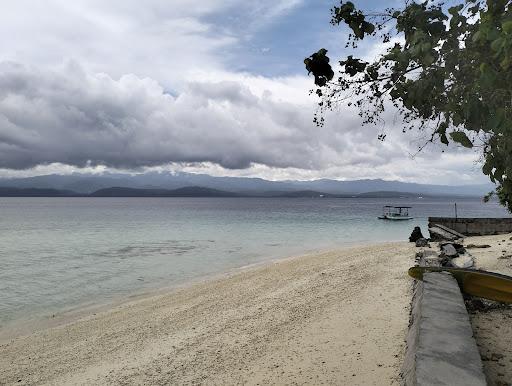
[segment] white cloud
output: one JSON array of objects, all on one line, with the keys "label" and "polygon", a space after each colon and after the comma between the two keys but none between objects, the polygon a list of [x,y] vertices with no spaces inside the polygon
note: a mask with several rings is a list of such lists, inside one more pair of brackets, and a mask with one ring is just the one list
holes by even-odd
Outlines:
[{"label": "white cloud", "polygon": [[[117,81],[105,74],[88,74],[79,64],[71,63],[57,71],[44,71],[12,63],[3,63],[0,67],[0,168],[23,169],[55,163],[85,167],[100,165],[124,169],[156,166],[171,163],[199,163],[216,164],[225,169],[249,169],[271,178],[291,174],[305,178],[326,176],[338,178],[383,177],[402,179],[439,179],[439,170],[403,169],[404,162],[417,166],[424,163],[410,160],[408,155],[416,147],[405,136],[391,131],[389,140],[383,144],[377,140],[374,127],[362,128],[354,111],[340,111],[329,116],[325,127],[319,128],[312,123],[313,100],[306,96],[306,79],[296,78],[268,79],[241,74],[219,82],[205,80],[188,83],[178,96],[168,95],[159,83],[151,79],[127,74]],[[468,162],[468,153],[457,155],[451,153],[442,157],[444,165],[440,170],[456,170]]]},{"label": "white cloud", "polygon": [[74,59],[92,73],[105,72],[114,78],[133,73],[140,77],[150,77],[157,80],[166,87],[180,88],[184,80],[190,79],[190,73],[197,70],[222,71],[232,48],[241,43],[241,36],[253,34],[286,12],[300,4],[299,0],[266,0],[255,2],[248,2],[237,0],[211,0],[192,3],[185,0],[148,0],[143,2],[136,0],[75,0],[71,1],[49,0],[42,2],[30,0],[18,0],[3,5],[0,15],[0,42],[2,53],[0,59],[38,66],[55,66]]},{"label": "white cloud", "polygon": [[[377,141],[375,127],[362,128],[355,111],[346,109],[328,115],[326,127],[318,128],[311,122],[317,100],[307,94],[313,81],[304,75],[273,78],[231,71],[226,63],[232,48],[241,44],[267,25],[278,21],[302,2],[297,0],[265,0],[257,3],[234,0],[210,0],[192,4],[185,0],[150,0],[143,2],[132,0],[48,0],[44,2],[19,0],[4,5],[0,18],[0,41],[3,53],[0,60],[0,174],[7,175],[57,171],[68,173],[78,169],[99,172],[107,169],[134,169],[164,167],[229,175],[253,175],[272,179],[353,178],[381,178],[423,182],[459,182],[470,181],[480,175],[473,163],[475,154],[453,150],[440,156],[428,150],[413,161],[409,155],[415,148],[414,138],[392,130],[393,123],[390,118],[388,140],[384,143]],[[420,167],[429,161],[428,170]]]},{"label": "white cloud", "polygon": [[295,105],[273,101],[268,93],[259,98],[241,83],[226,81],[215,83],[190,83],[179,96],[175,97],[165,93],[163,87],[154,80],[127,75],[117,81],[104,74],[90,75],[74,63],[57,72],[46,72],[12,63],[4,63],[0,68],[0,166],[7,168],[27,168],[43,163],[58,162],[81,166],[88,163],[120,167],[134,167],[160,164],[175,161],[210,161],[231,168],[245,168],[252,162],[264,163],[274,166],[298,164],[302,167],[320,166],[320,157],[298,159],[304,145],[311,149],[318,147],[310,127],[310,118],[306,112],[297,113]]}]

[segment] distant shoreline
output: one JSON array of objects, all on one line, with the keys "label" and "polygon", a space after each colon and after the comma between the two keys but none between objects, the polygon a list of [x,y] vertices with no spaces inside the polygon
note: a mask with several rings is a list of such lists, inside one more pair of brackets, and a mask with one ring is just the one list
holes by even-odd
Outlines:
[{"label": "distant shoreline", "polygon": [[46,188],[34,188],[0,187],[0,197],[82,197],[86,198],[97,197],[130,197],[173,198],[171,197],[184,198],[188,197],[195,198],[300,198],[389,198],[441,199],[443,198],[450,199],[461,199],[482,198],[478,195],[457,195],[453,194],[447,195],[439,195],[394,191],[376,191],[361,193],[349,193],[337,194],[308,190],[302,190],[282,192],[264,192],[254,193],[234,192],[198,186],[188,186],[183,188],[173,189],[165,189],[117,187],[103,188],[90,193],[79,193],[71,190],[67,190]]}]

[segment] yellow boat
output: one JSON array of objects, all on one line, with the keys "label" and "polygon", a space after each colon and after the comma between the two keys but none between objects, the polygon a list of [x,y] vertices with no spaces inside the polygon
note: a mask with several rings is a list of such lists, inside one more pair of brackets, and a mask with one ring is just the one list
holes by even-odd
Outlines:
[{"label": "yellow boat", "polygon": [[462,291],[467,294],[491,300],[507,303],[512,303],[512,277],[496,273],[478,270],[463,268],[435,267],[411,267],[408,272],[410,276],[418,280],[423,280],[423,274],[429,272],[447,272],[451,273],[458,283]]}]

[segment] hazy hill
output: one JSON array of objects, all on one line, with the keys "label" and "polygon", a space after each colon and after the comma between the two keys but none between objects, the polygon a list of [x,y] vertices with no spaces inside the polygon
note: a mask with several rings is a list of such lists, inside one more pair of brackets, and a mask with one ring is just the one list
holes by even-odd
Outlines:
[{"label": "hazy hill", "polygon": [[[333,194],[324,192],[309,190],[303,190],[284,192],[269,192],[269,191],[257,193],[245,194],[197,186],[190,186],[176,189],[146,188],[112,187],[100,189],[91,193],[79,193],[68,190],[64,190],[45,188],[24,188],[0,187],[0,197],[239,197],[282,198],[355,198],[418,198],[419,194],[408,192],[382,191],[348,194]],[[430,197],[440,197],[443,195],[424,195],[425,198]],[[455,196],[445,195],[445,197],[455,197]],[[458,197],[464,197],[462,194]]]},{"label": "hazy hill", "polygon": [[91,197],[239,197],[239,194],[207,188],[193,186],[195,187],[186,187],[173,190],[163,189],[140,189],[134,188],[114,187],[102,189],[99,190],[90,194]]},{"label": "hazy hill", "polygon": [[300,190],[302,191],[280,192],[279,193],[275,192],[274,193],[270,192],[266,193],[265,196],[279,198],[279,197],[286,198],[336,198],[351,197],[350,195],[332,194],[321,192],[309,190]]},{"label": "hazy hill", "polygon": [[[357,197],[364,198],[395,198],[399,197],[404,198],[417,198],[420,194],[409,192],[384,191],[376,191],[374,192],[368,192],[362,193],[357,195]],[[422,197],[426,197],[439,196],[439,195],[424,194]],[[457,196],[465,196],[464,194],[460,194]]]},{"label": "hazy hill", "polygon": [[265,195],[265,192],[279,192],[314,191],[337,195],[351,195],[370,192],[385,191],[401,192],[422,195],[456,195],[481,196],[493,189],[493,184],[488,184],[457,186],[435,185],[408,183],[375,179],[343,181],[324,179],[312,181],[270,181],[258,178],[226,177],[215,177],[203,174],[181,173],[157,173],[153,172],[142,174],[122,174],[106,173],[102,175],[83,174],[61,175],[51,175],[13,179],[0,179],[0,186],[8,187],[68,190],[88,194],[104,188],[119,187],[142,189],[177,189],[185,187],[196,186],[249,195]]},{"label": "hazy hill", "polygon": [[62,197],[77,196],[78,194],[74,192],[65,190],[50,189],[40,188],[22,188],[4,187],[0,187],[0,197]]}]

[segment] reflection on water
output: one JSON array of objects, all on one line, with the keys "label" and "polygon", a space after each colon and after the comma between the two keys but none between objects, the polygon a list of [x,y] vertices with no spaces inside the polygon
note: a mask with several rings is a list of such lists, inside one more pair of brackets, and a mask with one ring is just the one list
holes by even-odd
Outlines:
[{"label": "reflection on water", "polygon": [[[453,216],[453,201],[441,200],[337,199],[177,198],[0,198],[0,326],[29,315],[44,316],[86,303],[99,303],[145,290],[182,283],[191,279],[274,258],[352,243],[406,239],[414,226],[419,225],[426,233],[426,216]],[[457,199],[459,216],[494,217],[507,215],[496,203],[484,204],[478,199]],[[385,204],[412,205],[413,221],[387,222],[376,219]]]}]

